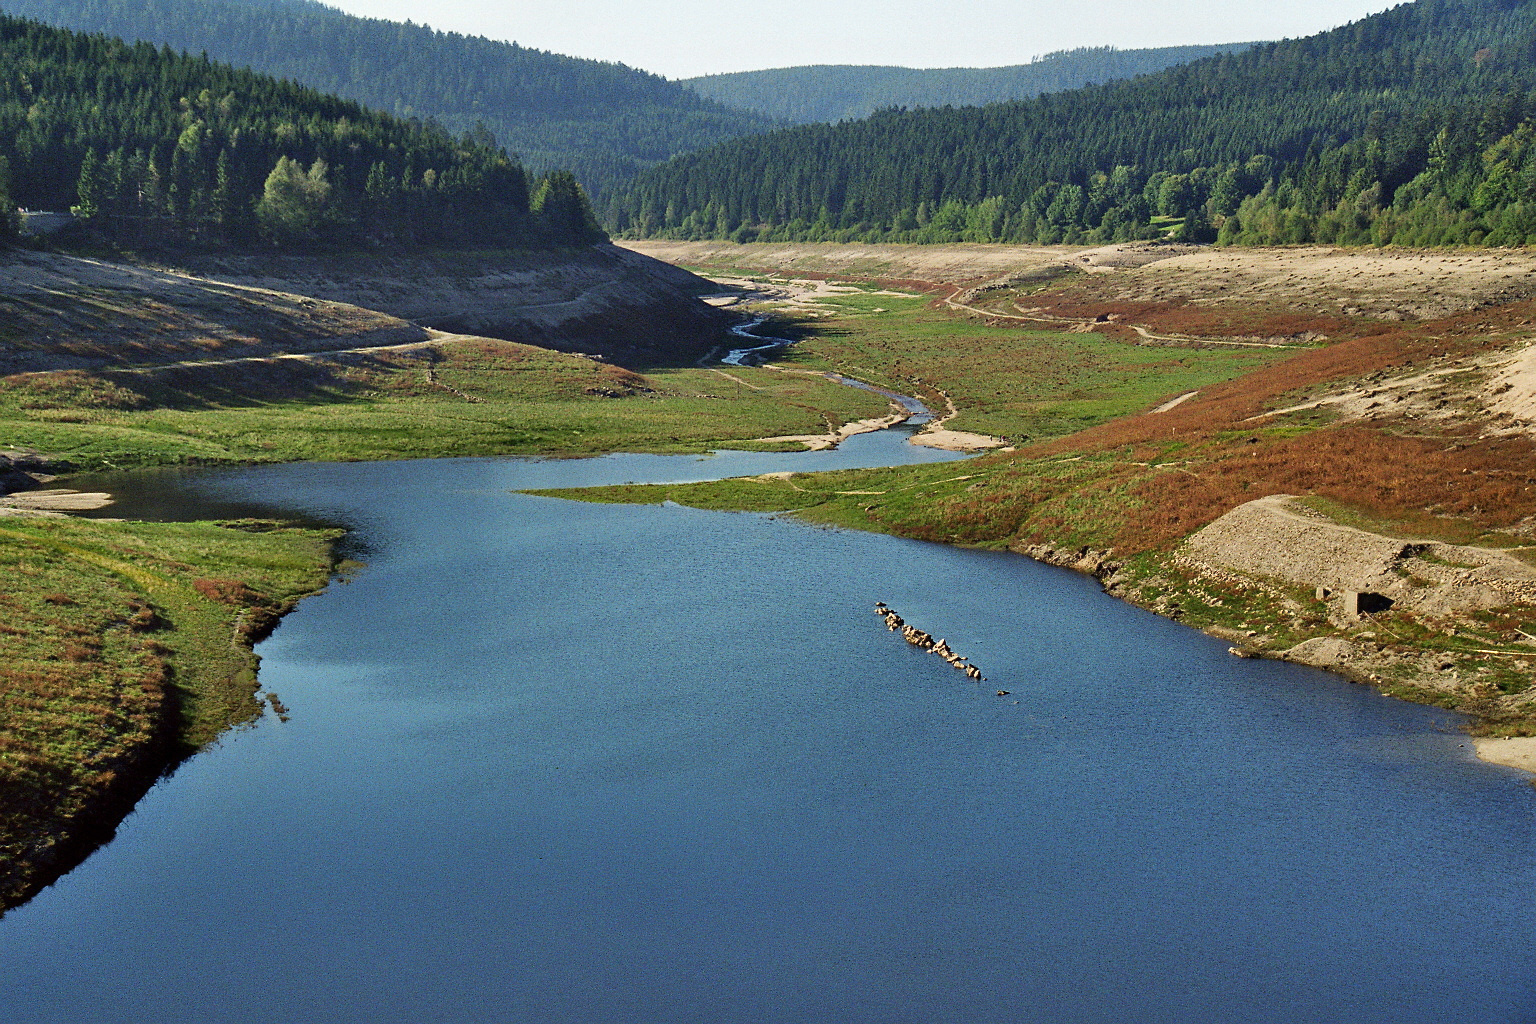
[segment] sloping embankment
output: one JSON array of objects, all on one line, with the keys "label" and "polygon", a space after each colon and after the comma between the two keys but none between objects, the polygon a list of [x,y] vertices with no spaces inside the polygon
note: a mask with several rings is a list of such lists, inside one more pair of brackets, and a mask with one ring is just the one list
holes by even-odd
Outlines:
[{"label": "sloping embankment", "polygon": [[188,260],[189,269],[207,278],[229,284],[296,292],[316,299],[366,308],[421,326],[449,332],[495,338],[564,351],[596,354],[625,365],[663,365],[692,362],[710,350],[733,319],[695,298],[712,288],[709,283],[683,270],[610,244],[556,252],[482,253],[381,256],[252,255]]},{"label": "sloping embankment", "polygon": [[691,274],[640,255],[606,245],[558,252],[370,256],[273,254],[187,258],[182,268],[170,269],[26,250],[0,251],[0,374],[54,370],[98,370],[118,367],[340,351],[429,340],[429,328],[498,338],[547,348],[599,354],[615,362],[647,365],[691,362],[711,348],[732,319],[694,297],[710,286]]},{"label": "sloping embankment", "polygon": [[308,352],[426,340],[427,332],[401,318],[344,303],[320,301],[278,287],[252,288],[217,282],[162,269],[52,253],[0,249],[0,374],[56,370],[89,370],[200,359],[258,357],[280,352]]}]

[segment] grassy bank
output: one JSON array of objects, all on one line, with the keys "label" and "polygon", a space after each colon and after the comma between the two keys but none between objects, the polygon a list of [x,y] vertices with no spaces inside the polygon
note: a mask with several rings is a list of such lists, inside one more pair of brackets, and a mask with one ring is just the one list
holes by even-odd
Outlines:
[{"label": "grassy bank", "polygon": [[979,318],[957,314],[928,297],[871,290],[815,300],[811,312],[779,313],[804,340],[776,362],[782,366],[843,372],[896,391],[920,394],[941,412],[951,399],[959,412],[947,425],[954,429],[1002,437],[1018,442],[1064,436],[1109,420],[1142,411],[1170,397],[1232,379],[1283,359],[1285,351],[1262,348],[1174,348],[1134,345],[1095,333],[1075,333],[1024,325],[995,326]]},{"label": "grassy bank", "polygon": [[330,535],[266,524],[153,524],[0,517],[0,600],[5,659],[0,668],[0,910],[18,904],[89,851],[164,769],[232,726],[259,714],[252,646],[295,601],[323,586],[331,570]]},{"label": "grassy bank", "polygon": [[757,438],[827,431],[827,426],[885,413],[885,399],[808,375],[790,375],[757,369],[661,368],[643,374],[578,356],[490,339],[451,338],[427,347],[322,358],[266,359],[133,370],[70,371],[14,376],[0,381],[0,434],[11,447],[34,449],[83,469],[158,464],[382,459],[503,454],[580,455],[616,451],[697,452],[720,446],[748,446]]}]

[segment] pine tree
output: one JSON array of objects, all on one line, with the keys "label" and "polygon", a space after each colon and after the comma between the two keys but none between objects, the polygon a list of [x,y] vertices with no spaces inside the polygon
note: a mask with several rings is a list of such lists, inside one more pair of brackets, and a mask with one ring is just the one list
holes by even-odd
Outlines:
[{"label": "pine tree", "polygon": [[97,150],[93,147],[87,150],[83,158],[76,188],[77,204],[71,207],[71,212],[76,216],[83,219],[90,219],[99,215],[102,211],[105,188],[103,168]]},{"label": "pine tree", "polygon": [[535,188],[530,204],[530,210],[538,224],[555,237],[580,242],[595,242],[605,240],[606,235],[598,224],[585,192],[570,172],[558,171],[544,176]]},{"label": "pine tree", "polygon": [[0,155],[0,238],[14,238],[19,231],[19,219],[10,193],[11,183],[9,163],[5,156]]}]

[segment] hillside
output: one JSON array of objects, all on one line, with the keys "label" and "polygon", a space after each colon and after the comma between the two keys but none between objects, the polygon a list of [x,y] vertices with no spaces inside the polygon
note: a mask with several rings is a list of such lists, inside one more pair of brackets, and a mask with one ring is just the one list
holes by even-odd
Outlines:
[{"label": "hillside", "polygon": [[435,31],[426,26],[355,17],[310,0],[3,0],[0,10],[59,26],[169,46],[297,82],[406,119],[433,119],[455,134],[487,132],[533,170],[567,169],[595,193],[632,178],[639,170],[685,152],[772,127],[775,122],[760,115],[729,109],[663,78],[617,64],[568,57],[483,38]]},{"label": "hillside", "polygon": [[1129,81],[984,107],[880,113],[864,121],[799,127],[693,154],[650,171],[604,206],[609,226],[632,237],[918,242],[959,241],[1102,242],[1154,237],[1170,229],[1196,241],[1440,244],[1520,244],[1536,236],[1531,89],[1536,88],[1536,7],[1522,0],[1420,0],[1330,32],[1213,57]]},{"label": "hillside", "polygon": [[439,128],[370,111],[352,102],[202,58],[98,35],[84,35],[0,15],[0,66],[11,70],[0,79],[0,198],[25,207],[75,211],[100,233],[134,244],[192,240],[248,243],[260,239],[292,244],[417,244],[580,245],[603,239],[582,192],[567,172],[554,172],[534,184],[504,152],[483,141],[454,139]]},{"label": "hillside", "polygon": [[1048,54],[1028,64],[993,68],[919,69],[887,66],[817,65],[711,75],[681,80],[680,84],[722,104],[801,124],[864,118],[881,109],[896,107],[976,106],[1036,96],[1146,74],[1216,54],[1248,49],[1251,42],[1129,50],[1110,47],[1084,48]]}]

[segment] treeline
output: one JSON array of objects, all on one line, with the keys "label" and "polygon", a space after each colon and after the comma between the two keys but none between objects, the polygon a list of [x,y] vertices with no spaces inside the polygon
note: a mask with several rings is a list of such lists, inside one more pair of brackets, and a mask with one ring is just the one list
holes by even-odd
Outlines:
[{"label": "treeline", "polygon": [[1135,80],[983,108],[881,112],[866,121],[791,129],[673,161],[646,174],[604,207],[610,228],[629,235],[750,240],[1103,242],[1156,236],[1175,223],[1182,238],[1240,243],[1307,242],[1430,244],[1522,244],[1536,239],[1532,133],[1536,122],[1536,5],[1518,0],[1421,0],[1327,33],[1218,56]]},{"label": "treeline", "polygon": [[64,27],[171,46],[307,85],[406,119],[436,120],[459,135],[481,125],[531,169],[569,168],[594,195],[632,178],[641,170],[680,154],[776,126],[781,122],[722,106],[663,78],[618,64],[567,57],[485,38],[435,31],[423,25],[357,17],[307,0],[6,0],[4,11]]},{"label": "treeline", "polygon": [[571,244],[604,238],[579,187],[568,172],[555,172],[531,185],[522,168],[482,133],[455,138],[439,127],[395,118],[305,87],[162,48],[53,28],[0,15],[0,156],[10,168],[7,208],[72,209],[112,237],[134,241],[269,241],[321,243],[465,244]]},{"label": "treeline", "polygon": [[1047,54],[1028,64],[993,68],[912,69],[906,67],[819,65],[711,75],[680,81],[708,99],[800,124],[859,119],[885,108],[972,106],[1014,100],[1142,75],[1216,54],[1250,48],[1251,42],[1129,50],[1110,47],[1084,48]]}]

